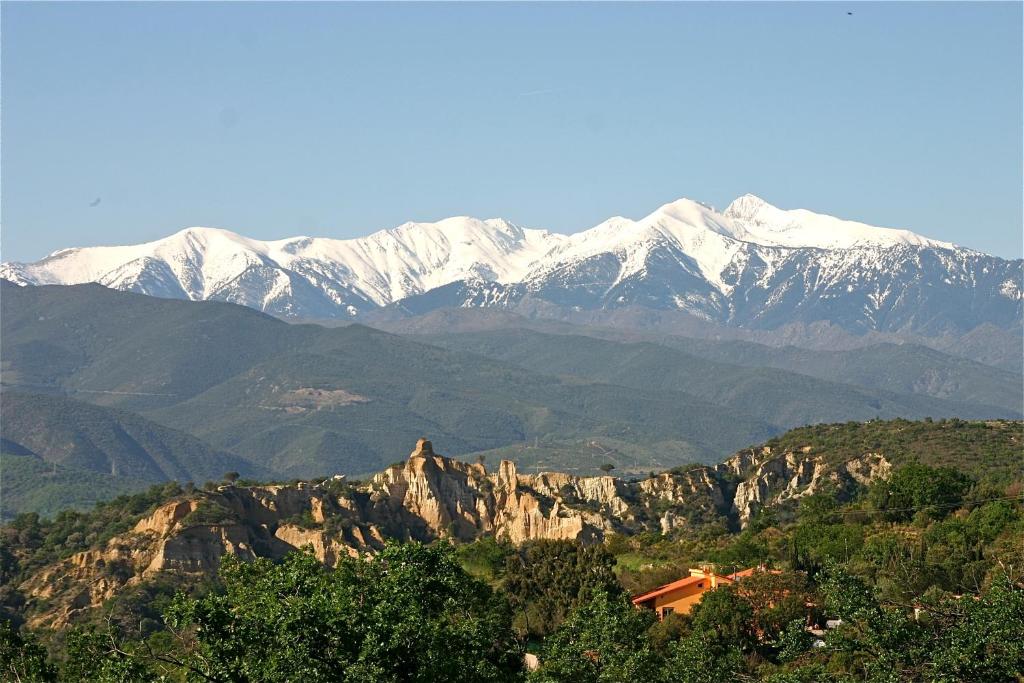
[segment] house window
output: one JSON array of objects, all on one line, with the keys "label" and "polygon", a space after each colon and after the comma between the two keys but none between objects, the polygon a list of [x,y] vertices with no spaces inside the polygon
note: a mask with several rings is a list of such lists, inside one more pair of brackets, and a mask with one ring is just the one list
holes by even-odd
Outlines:
[{"label": "house window", "polygon": [[697,589],[698,588],[702,588],[704,587],[704,583],[702,582],[700,582],[696,584]]},{"label": "house window", "polygon": [[670,607],[664,607],[662,611],[662,617],[666,617],[674,612],[674,608]]}]

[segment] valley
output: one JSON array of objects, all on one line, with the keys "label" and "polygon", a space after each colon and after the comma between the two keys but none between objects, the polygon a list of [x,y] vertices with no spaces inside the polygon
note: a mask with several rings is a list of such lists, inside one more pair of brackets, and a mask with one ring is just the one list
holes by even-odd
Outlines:
[{"label": "valley", "polygon": [[[356,324],[336,327],[288,323],[232,303],[178,301],[115,291],[95,285],[19,287],[4,282],[2,380],[5,397],[4,453],[16,469],[3,513],[8,517],[25,510],[55,511],[60,501],[89,506],[111,491],[133,491],[152,482],[170,480],[200,484],[233,470],[246,477],[287,479],[373,473],[419,436],[429,433],[451,456],[514,460],[523,472],[563,471],[582,477],[612,465],[618,475],[633,476],[693,462],[713,462],[728,453],[804,424],[897,417],[1019,419],[1021,375],[924,348],[887,344],[834,352],[670,336],[633,338],[609,328],[532,323],[511,317],[496,326],[481,312],[482,330],[424,334],[416,327],[399,336]],[[101,487],[75,487],[76,471],[100,477]],[[48,480],[28,474],[50,468]]]}]

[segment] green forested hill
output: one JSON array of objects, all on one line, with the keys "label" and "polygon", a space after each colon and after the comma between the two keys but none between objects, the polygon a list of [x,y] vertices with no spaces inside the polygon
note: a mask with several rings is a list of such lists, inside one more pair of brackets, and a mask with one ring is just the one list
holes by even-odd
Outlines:
[{"label": "green forested hill", "polygon": [[65,510],[82,510],[90,508],[99,502],[112,499],[119,495],[136,492],[150,486],[147,482],[104,474],[75,467],[47,463],[37,457],[14,455],[6,450],[0,450],[0,475],[2,479],[3,498],[0,510],[0,520],[8,520],[20,513],[35,513],[51,518]]},{"label": "green forested hill", "polygon": [[272,471],[233,454],[215,449],[187,434],[163,426],[124,410],[90,404],[64,397],[32,394],[6,390],[0,394],[3,440],[0,467],[3,471],[3,512],[6,516],[15,511],[53,512],[64,507],[87,505],[122,492],[169,480],[204,482],[219,479],[225,472],[236,471],[247,477],[269,477]]},{"label": "green forested hill", "polygon": [[287,325],[250,309],[223,303],[190,303],[115,292],[99,285],[64,287],[19,287],[3,281],[0,286],[3,331],[2,378],[5,385],[54,388],[77,392],[87,401],[136,409],[173,404],[213,386],[252,366],[255,362],[285,351],[299,339],[276,333]]},{"label": "green forested hill", "polygon": [[[1020,417],[1020,401],[1015,409],[1002,404],[1011,404],[1013,375],[968,361],[962,364],[982,368],[983,375],[968,375],[976,390],[968,394],[997,402],[994,406],[970,401],[956,392],[947,399],[906,391],[899,393],[880,386],[872,389],[800,374],[801,364],[793,359],[791,371],[772,367],[752,367],[748,356],[741,365],[706,358],[711,342],[674,338],[673,346],[648,342],[623,343],[581,335],[548,334],[525,329],[505,329],[496,331],[418,337],[446,348],[468,351],[537,370],[639,388],[680,391],[753,415],[783,428],[839,420],[865,420],[877,417]],[[868,358],[862,364],[881,363],[876,374],[913,374],[913,370],[900,369],[893,355],[864,351]],[[767,347],[730,341],[733,346],[767,352]],[[704,356],[679,350],[691,342]],[[827,363],[821,360],[817,366],[820,375],[828,376]],[[828,357],[820,352],[806,352],[813,358]],[[907,355],[900,347],[891,346],[901,357]],[[919,376],[922,382],[930,376],[925,372]],[[908,389],[895,380],[890,383]],[[845,375],[836,368],[836,377]],[[924,349],[930,354],[943,355]]]},{"label": "green forested hill", "polygon": [[1003,482],[1024,479],[1024,423],[1017,421],[969,421],[960,419],[915,421],[899,420],[856,422],[807,426],[791,430],[768,441],[765,445],[783,450],[810,447],[812,452],[823,454],[832,462],[839,462],[868,453],[882,453],[894,466],[916,461],[935,467],[952,467],[978,478]]},{"label": "green forested hill", "polygon": [[[321,464],[315,471],[370,471],[390,461],[420,435],[428,434],[452,453],[465,453],[536,438],[546,442],[588,437],[634,441],[649,450],[643,461],[653,463],[662,448],[673,448],[680,456],[707,459],[731,448],[730,440],[738,433],[770,435],[775,430],[765,422],[682,393],[636,389],[591,382],[566,381],[465,354],[459,354],[417,344],[367,329],[347,328],[343,346],[325,353],[298,353],[271,359],[186,402],[150,413],[157,419],[190,431],[206,439],[261,458],[283,472],[300,476]],[[328,391],[345,391],[347,395],[326,398],[320,407],[289,413],[279,408],[296,400],[288,393],[298,387],[314,387]],[[232,406],[219,408],[211,420],[211,407]]]},{"label": "green forested hill", "polygon": [[792,346],[772,347],[740,341],[714,341],[662,336],[658,343],[707,359],[751,367],[767,367],[790,371],[822,379],[841,382],[868,389],[991,405],[1019,412],[1024,410],[1021,374],[945,353],[917,344],[882,343],[840,351],[809,350]]},{"label": "green forested hill", "polygon": [[[483,452],[512,456],[528,468],[590,473],[609,461],[623,474],[639,474],[693,461],[716,461],[738,449],[803,424],[891,417],[1015,417],[1006,407],[853,386],[780,369],[720,362],[658,344],[613,342],[589,337],[510,331],[415,340],[356,325],[338,328],[288,324],[244,307],[223,303],[167,300],[113,291],[97,285],[19,288],[3,282],[1,367],[4,390],[61,394],[79,401],[127,410],[157,424],[195,436],[216,451],[226,451],[264,468],[268,475],[283,478],[376,471],[402,454],[415,439],[426,434],[451,456]],[[153,460],[142,471],[201,479],[186,463],[160,465]],[[77,455],[65,465],[110,473],[110,461]],[[120,476],[141,476],[126,465]],[[232,469],[217,465],[210,476]]]},{"label": "green forested hill", "polygon": [[563,379],[463,352],[449,351],[360,326],[332,329],[311,325],[290,325],[237,305],[164,300],[112,291],[98,286],[19,288],[3,285],[3,378],[5,386],[29,389],[43,387],[89,401],[129,409],[293,477],[330,472],[368,472],[382,467],[424,433],[453,455],[535,440],[547,442],[585,438],[629,441],[641,449],[640,470],[696,459],[713,460],[741,445],[769,437],[780,429],[757,417],[681,391],[634,388],[573,378]]}]

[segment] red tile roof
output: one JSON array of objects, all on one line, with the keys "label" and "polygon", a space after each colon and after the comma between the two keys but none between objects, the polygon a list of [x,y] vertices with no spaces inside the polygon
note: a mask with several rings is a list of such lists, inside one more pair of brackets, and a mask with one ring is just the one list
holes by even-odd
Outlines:
[{"label": "red tile roof", "polygon": [[688,576],[683,578],[656,588],[652,590],[632,598],[633,605],[639,604],[664,594],[702,581],[709,580],[709,576]]},{"label": "red tile roof", "polygon": [[[688,586],[703,581],[711,581],[712,574],[705,574],[691,575],[656,588],[632,598],[633,604],[639,604],[674,590]],[[730,583],[734,581],[732,578],[714,573],[714,577],[719,583],[723,582]]]},{"label": "red tile roof", "polygon": [[[711,573],[701,573],[694,575],[694,574],[656,588],[632,598],[632,603],[637,605],[669,592],[688,586],[701,581],[711,579]],[[731,583],[760,571],[776,574],[780,574],[780,570],[770,570],[757,567],[752,567],[729,575],[713,574],[718,581]]]}]

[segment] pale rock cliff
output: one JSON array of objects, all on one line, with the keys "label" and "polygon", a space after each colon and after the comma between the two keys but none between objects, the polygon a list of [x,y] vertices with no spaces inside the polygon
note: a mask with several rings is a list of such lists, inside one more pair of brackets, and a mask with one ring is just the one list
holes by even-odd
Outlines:
[{"label": "pale rock cliff", "polygon": [[407,460],[380,473],[367,482],[302,482],[295,485],[223,486],[215,491],[197,491],[167,502],[138,520],[130,531],[46,567],[18,588],[28,598],[30,626],[60,627],[124,590],[163,574],[182,577],[211,575],[228,553],[247,561],[259,557],[276,559],[306,546],[325,564],[334,565],[343,557],[380,549],[388,539],[430,541],[441,537],[464,542],[488,535],[517,544],[534,539],[568,539],[597,543],[610,533],[632,534],[646,530],[679,535],[711,522],[742,528],[761,510],[823,490],[847,497],[859,486],[889,474],[890,464],[881,454],[870,453],[837,465],[808,449],[775,453],[771,448],[743,451],[717,466],[692,466],[631,483],[608,476],[579,477],[558,473],[519,475],[513,462],[502,461],[493,475],[481,464],[469,464],[435,454],[430,442],[422,438]]},{"label": "pale rock cliff", "polygon": [[840,497],[848,496],[858,485],[864,485],[875,479],[887,477],[891,469],[890,463],[880,454],[869,453],[859,458],[836,465],[831,465],[821,456],[811,456],[804,453],[787,452],[775,457],[769,452],[760,459],[736,456],[725,464],[736,472],[747,470],[747,475],[737,484],[731,507],[742,527],[746,525],[761,509],[826,490],[833,492]]}]

